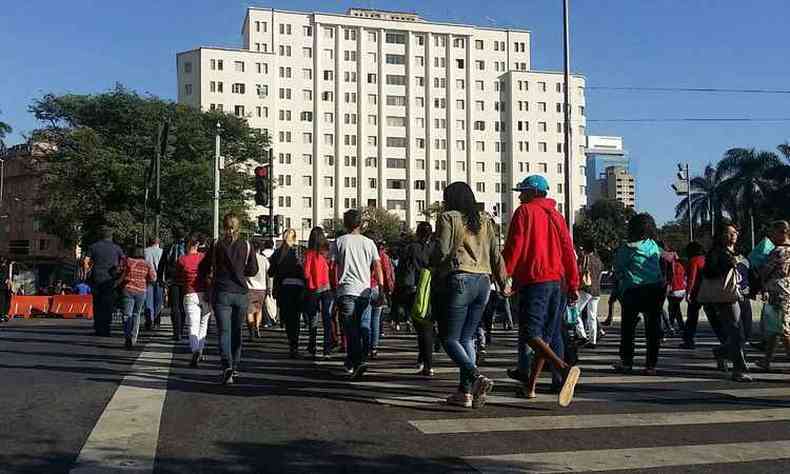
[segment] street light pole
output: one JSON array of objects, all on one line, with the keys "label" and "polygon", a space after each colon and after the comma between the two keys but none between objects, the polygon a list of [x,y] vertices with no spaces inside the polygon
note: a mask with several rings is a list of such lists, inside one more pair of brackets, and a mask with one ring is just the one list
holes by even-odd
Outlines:
[{"label": "street light pole", "polygon": [[573,226],[574,220],[572,198],[573,194],[572,183],[572,179],[573,169],[571,161],[572,140],[571,117],[570,90],[570,44],[569,21],[569,0],[563,0],[564,39],[563,43],[564,49],[564,156],[565,215],[566,221],[571,238],[573,238]]},{"label": "street light pole", "polygon": [[4,159],[0,159],[0,206],[3,202],[4,190],[4,178],[5,180],[4,171],[4,165],[5,161]]},{"label": "street light pole", "polygon": [[220,150],[221,140],[220,136],[221,126],[219,122],[216,125],[215,146],[214,165],[213,198],[213,238],[216,242],[219,238],[219,206],[220,184]]},{"label": "street light pole", "polygon": [[692,242],[694,240],[693,233],[693,226],[691,208],[691,187],[690,183],[691,179],[689,172],[689,167],[688,162],[685,165],[685,175],[687,187],[687,213],[689,225],[689,242]]}]

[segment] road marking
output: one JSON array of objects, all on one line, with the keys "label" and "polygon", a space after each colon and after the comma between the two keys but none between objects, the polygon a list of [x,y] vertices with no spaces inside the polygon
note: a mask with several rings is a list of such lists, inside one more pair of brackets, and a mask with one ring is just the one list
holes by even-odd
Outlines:
[{"label": "road marking", "polygon": [[408,422],[424,434],[472,433],[514,431],[530,431],[599,428],[615,428],[641,426],[664,426],[781,421],[790,421],[790,408],[764,408],[755,410],[702,411],[668,413],[664,412],[642,413],[629,413],[594,415],[575,415],[512,417],[417,420]]},{"label": "road marking", "polygon": [[643,448],[596,450],[579,450],[567,452],[543,452],[519,454],[466,457],[462,459],[478,471],[486,473],[556,473],[623,470],[638,470],[674,466],[704,465],[786,459],[790,457],[790,441],[768,441],[739,443]]},{"label": "road marking", "polygon": [[[117,389],[82,448],[74,466],[70,472],[76,474],[110,473],[130,471],[138,473],[153,473],[156,454],[163,406],[166,398],[168,377],[173,356],[172,345],[148,343]],[[159,362],[156,366],[149,365],[153,361]]]}]

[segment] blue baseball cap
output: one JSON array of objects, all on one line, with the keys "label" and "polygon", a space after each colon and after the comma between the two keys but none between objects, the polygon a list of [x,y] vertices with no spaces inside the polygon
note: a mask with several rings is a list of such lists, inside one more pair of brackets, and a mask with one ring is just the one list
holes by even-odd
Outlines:
[{"label": "blue baseball cap", "polygon": [[513,190],[515,191],[522,192],[526,191],[530,189],[536,190],[542,192],[549,192],[549,184],[545,177],[538,175],[530,175],[518,184]]}]

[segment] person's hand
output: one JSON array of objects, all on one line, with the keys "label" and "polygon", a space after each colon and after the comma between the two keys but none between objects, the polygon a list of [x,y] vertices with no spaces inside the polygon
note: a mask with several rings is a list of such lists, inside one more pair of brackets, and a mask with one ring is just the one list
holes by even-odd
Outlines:
[{"label": "person's hand", "polygon": [[579,291],[577,290],[571,290],[573,291],[569,291],[567,296],[568,300],[569,303],[574,304],[578,301],[579,297]]},{"label": "person's hand", "polygon": [[510,297],[513,293],[513,289],[511,285],[509,284],[508,283],[502,291],[502,295],[506,298]]}]

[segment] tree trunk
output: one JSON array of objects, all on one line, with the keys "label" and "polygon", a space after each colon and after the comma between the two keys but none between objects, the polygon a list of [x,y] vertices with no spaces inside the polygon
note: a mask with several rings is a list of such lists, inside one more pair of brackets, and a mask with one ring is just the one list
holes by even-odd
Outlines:
[{"label": "tree trunk", "polygon": [[750,209],[750,228],[751,246],[752,250],[755,246],[755,241],[754,220],[754,214],[753,209]]}]

